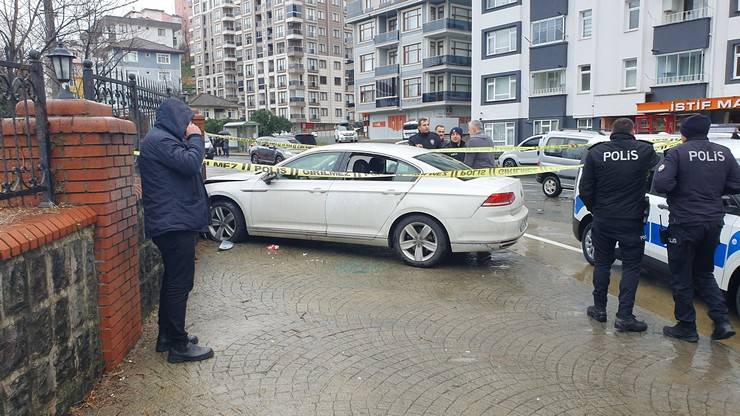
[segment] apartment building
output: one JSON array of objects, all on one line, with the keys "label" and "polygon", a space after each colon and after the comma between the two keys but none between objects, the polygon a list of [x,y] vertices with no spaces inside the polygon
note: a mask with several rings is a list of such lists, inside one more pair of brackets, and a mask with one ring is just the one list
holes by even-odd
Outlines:
[{"label": "apartment building", "polygon": [[351,57],[352,39],[351,31],[345,28],[342,0],[215,0],[211,2],[193,0],[193,17],[191,24],[193,31],[191,50],[197,90],[240,103],[240,115],[248,118],[258,109],[267,109],[294,122],[294,130],[329,130],[342,121],[354,120],[352,92],[348,88],[352,73],[348,69],[348,56]]},{"label": "apartment building", "polygon": [[443,124],[448,129],[457,126],[465,126],[470,119],[471,87],[471,11],[471,0],[363,0],[347,3],[347,21],[353,26],[356,45],[354,50],[356,111],[366,123],[370,139],[401,138],[403,123],[423,117],[430,118],[432,125]]},{"label": "apartment building", "polygon": [[740,122],[740,58],[740,1],[734,0],[474,0],[473,34],[474,66],[473,117],[483,120],[487,131],[498,144],[513,144],[531,135],[562,128],[609,129],[616,118],[626,116],[636,120],[638,132],[676,132],[682,118],[698,112],[707,113],[715,123]]}]

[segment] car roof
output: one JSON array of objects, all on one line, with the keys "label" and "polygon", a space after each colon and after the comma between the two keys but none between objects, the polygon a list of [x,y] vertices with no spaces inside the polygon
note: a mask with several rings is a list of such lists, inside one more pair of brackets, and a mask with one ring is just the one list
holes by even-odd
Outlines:
[{"label": "car roof", "polygon": [[390,156],[395,156],[408,158],[412,158],[425,153],[429,153],[429,150],[406,145],[399,145],[387,143],[350,143],[346,144],[337,144],[323,145],[309,150],[312,152],[317,151],[368,152],[381,153]]},{"label": "car roof", "polygon": [[559,130],[553,131],[547,133],[542,136],[542,140],[547,140],[554,137],[557,138],[572,138],[588,140],[589,143],[595,143],[607,140],[609,139],[609,136],[601,133],[601,132],[583,130]]}]

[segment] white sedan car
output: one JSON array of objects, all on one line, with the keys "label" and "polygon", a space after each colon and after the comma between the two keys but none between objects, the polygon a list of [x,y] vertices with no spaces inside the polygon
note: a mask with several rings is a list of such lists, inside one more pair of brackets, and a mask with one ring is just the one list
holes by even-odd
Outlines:
[{"label": "white sedan car", "polygon": [[[206,186],[211,202],[211,237],[218,240],[240,241],[251,235],[316,240],[390,247],[409,265],[431,268],[451,252],[480,252],[503,248],[514,244],[526,231],[528,211],[524,204],[522,186],[518,179],[506,177],[487,177],[467,179],[437,177],[395,176],[376,178],[339,179],[268,174],[239,173],[207,179]],[[283,162],[279,166],[311,170],[388,174],[435,172],[468,169],[465,165],[445,155],[414,147],[372,143],[358,143],[346,145],[329,145],[309,150]]]}]

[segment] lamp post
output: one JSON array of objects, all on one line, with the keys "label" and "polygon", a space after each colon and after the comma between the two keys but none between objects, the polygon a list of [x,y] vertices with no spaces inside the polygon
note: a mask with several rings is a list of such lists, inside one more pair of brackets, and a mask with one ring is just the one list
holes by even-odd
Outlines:
[{"label": "lamp post", "polygon": [[70,80],[73,78],[73,60],[76,57],[62,46],[61,42],[51,53],[47,55],[51,62],[54,73],[58,81],[62,84],[57,98],[62,99],[73,99],[77,97],[70,92],[69,85]]}]

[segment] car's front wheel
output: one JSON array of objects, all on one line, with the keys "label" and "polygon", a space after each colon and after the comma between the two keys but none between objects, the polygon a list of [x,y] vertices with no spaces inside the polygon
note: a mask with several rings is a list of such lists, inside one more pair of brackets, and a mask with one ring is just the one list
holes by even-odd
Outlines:
[{"label": "car's front wheel", "polygon": [[542,185],[543,193],[548,197],[555,197],[559,196],[562,192],[562,187],[560,181],[557,177],[558,176],[550,175],[543,180]]},{"label": "car's front wheel", "polygon": [[517,162],[512,159],[511,159],[508,158],[503,161],[502,166],[507,168],[516,167],[517,167]]},{"label": "car's front wheel", "polygon": [[225,241],[238,242],[244,240],[247,235],[246,225],[243,214],[238,206],[231,200],[219,199],[212,202],[210,211],[211,215],[211,222],[209,226],[209,237],[214,240],[219,241]]},{"label": "car's front wheel", "polygon": [[253,164],[257,164],[258,162],[258,158],[256,154],[254,152],[251,156],[251,161]]},{"label": "car's front wheel", "polygon": [[595,259],[594,255],[595,251],[593,243],[592,234],[592,223],[588,223],[584,228],[581,237],[581,245],[583,254],[585,258],[589,264],[594,265],[595,263]]},{"label": "car's front wheel", "polygon": [[275,162],[273,163],[277,164],[283,161],[284,159],[285,158],[281,155],[277,155],[275,158]]},{"label": "car's front wheel", "polygon": [[394,230],[393,240],[396,253],[407,264],[417,267],[433,267],[449,254],[449,243],[448,238],[443,228],[435,219],[422,215],[411,215],[398,223]]}]

